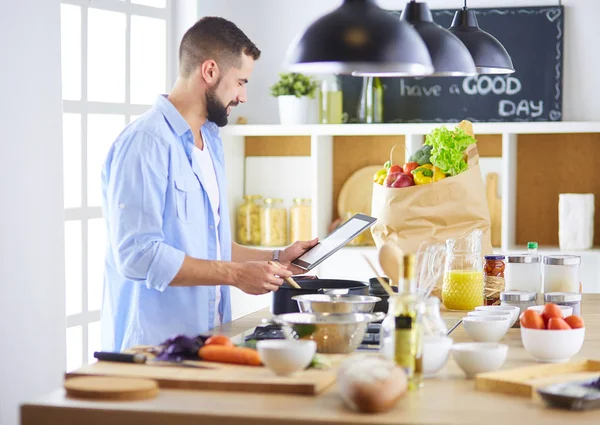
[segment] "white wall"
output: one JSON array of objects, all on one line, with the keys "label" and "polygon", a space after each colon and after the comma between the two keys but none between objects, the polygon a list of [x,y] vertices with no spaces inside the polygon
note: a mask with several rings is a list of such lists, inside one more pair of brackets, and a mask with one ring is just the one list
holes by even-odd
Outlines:
[{"label": "white wall", "polygon": [[[232,20],[253,40],[262,51],[262,56],[256,65],[251,82],[248,86],[249,103],[233,110],[231,123],[240,115],[247,116],[252,124],[278,123],[277,103],[275,99],[269,96],[269,87],[277,80],[287,47],[296,35],[314,20],[341,4],[341,0],[226,0],[198,0],[198,11],[201,16],[216,15]],[[600,120],[600,56],[591,53],[590,46],[600,38],[600,29],[596,21],[600,13],[600,0],[563,0],[566,18],[565,27],[563,101],[564,121]],[[469,0],[469,7],[506,7],[558,5],[558,0]],[[463,2],[459,0],[432,0],[427,2],[431,8],[460,8]],[[397,10],[403,8],[406,2],[402,0],[378,0],[378,4],[384,8]]]},{"label": "white wall", "polygon": [[53,390],[61,385],[65,366],[65,326],[62,181],[62,112],[60,66],[60,0],[30,0],[26,1],[3,1],[0,7],[0,91],[2,95],[0,106],[0,280],[0,424],[17,425],[19,404]]}]

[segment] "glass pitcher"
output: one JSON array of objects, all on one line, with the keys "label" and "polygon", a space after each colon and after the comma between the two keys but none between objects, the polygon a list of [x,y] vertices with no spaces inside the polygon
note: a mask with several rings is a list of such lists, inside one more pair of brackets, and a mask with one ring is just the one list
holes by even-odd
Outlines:
[{"label": "glass pitcher", "polygon": [[462,238],[455,238],[447,239],[445,245],[437,254],[444,253],[445,255],[442,291],[442,301],[446,309],[457,311],[469,311],[478,306],[484,305],[484,279],[481,244],[483,232],[477,228]]}]

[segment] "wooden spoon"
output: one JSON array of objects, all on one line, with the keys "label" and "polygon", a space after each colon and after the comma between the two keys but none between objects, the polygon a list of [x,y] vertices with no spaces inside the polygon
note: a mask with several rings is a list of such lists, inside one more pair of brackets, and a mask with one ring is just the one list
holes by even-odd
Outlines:
[{"label": "wooden spoon", "polygon": [[380,248],[379,255],[379,261],[382,268],[386,275],[398,286],[403,277],[403,260],[404,254],[401,248],[394,244],[390,243],[386,243]]}]

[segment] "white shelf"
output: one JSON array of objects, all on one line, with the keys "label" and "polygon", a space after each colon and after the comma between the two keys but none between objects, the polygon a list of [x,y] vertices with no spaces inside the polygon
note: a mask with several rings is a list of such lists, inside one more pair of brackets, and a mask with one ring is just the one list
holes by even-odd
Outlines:
[{"label": "white shelf", "polygon": [[[454,126],[458,123],[425,123],[421,124],[351,124],[329,125],[236,125],[224,127],[221,131],[222,137],[237,136],[353,136],[376,135],[424,135],[430,133],[433,129],[442,125]],[[473,123],[475,134],[521,134],[584,133],[600,133],[600,122],[589,121],[591,122],[521,122]]]}]

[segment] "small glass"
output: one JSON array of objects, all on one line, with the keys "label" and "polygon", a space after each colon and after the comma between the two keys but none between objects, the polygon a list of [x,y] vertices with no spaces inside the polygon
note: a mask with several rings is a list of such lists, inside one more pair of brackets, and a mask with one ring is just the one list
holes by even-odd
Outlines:
[{"label": "small glass", "polygon": [[287,244],[287,211],[283,206],[283,200],[274,198],[266,198],[264,202],[264,206],[261,211],[261,245],[271,247],[280,247]]},{"label": "small glass", "polygon": [[445,321],[441,318],[440,309],[440,300],[436,297],[428,297],[423,303],[423,316],[422,320],[423,324],[423,334],[426,336],[433,336],[438,337],[447,336],[448,328]]}]

